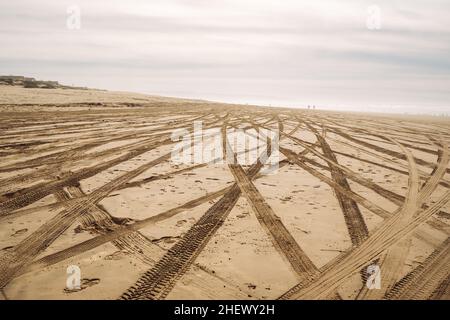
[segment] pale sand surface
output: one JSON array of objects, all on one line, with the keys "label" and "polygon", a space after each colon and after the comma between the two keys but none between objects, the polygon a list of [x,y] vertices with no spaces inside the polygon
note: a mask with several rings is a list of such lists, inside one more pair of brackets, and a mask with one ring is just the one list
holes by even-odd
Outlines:
[{"label": "pale sand surface", "polygon": [[[407,299],[448,299],[449,276],[450,168],[449,162],[450,126],[446,118],[345,113],[230,105],[209,102],[94,90],[30,89],[2,86],[0,90],[0,152],[2,159],[0,166],[0,286],[8,299],[116,299],[122,297],[134,299],[272,299],[280,298]],[[282,122],[284,133],[280,141],[280,168],[271,174],[258,176],[250,183],[225,164],[176,164],[168,157],[174,145],[169,136],[177,127],[192,131],[194,120],[201,118],[205,127],[255,126],[276,129]],[[376,262],[381,267],[382,287],[376,294],[365,288],[366,266]],[[81,268],[82,290],[66,291],[67,269],[72,264]],[[330,155],[314,134],[314,129],[332,151]],[[241,192],[230,202],[234,182]],[[388,228],[392,217],[403,217]],[[415,226],[413,219],[427,216]],[[429,217],[427,208],[437,206]]]}]

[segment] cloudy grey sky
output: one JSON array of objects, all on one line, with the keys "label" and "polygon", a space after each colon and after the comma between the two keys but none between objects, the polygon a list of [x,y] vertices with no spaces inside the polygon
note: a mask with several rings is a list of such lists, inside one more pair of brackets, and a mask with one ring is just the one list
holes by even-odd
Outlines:
[{"label": "cloudy grey sky", "polygon": [[[450,1],[446,0],[346,0],[318,0],[314,1],[292,0],[83,0],[15,0],[0,2],[0,74],[18,74],[83,86],[173,96],[199,98],[229,102],[298,107],[314,104],[323,108],[421,113],[450,112]],[[67,28],[68,7],[76,4],[81,10],[81,27],[78,31]],[[374,18],[367,10],[372,4],[381,9],[381,30],[370,30],[367,26]]]}]

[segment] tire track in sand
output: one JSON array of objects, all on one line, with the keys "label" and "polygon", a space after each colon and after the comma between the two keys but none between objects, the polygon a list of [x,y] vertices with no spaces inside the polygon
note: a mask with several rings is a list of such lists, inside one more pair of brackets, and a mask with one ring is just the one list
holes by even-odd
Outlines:
[{"label": "tire track in sand", "polygon": [[[138,231],[132,232],[112,240],[112,244],[120,251],[132,256],[149,266],[153,266],[156,262],[155,258],[163,254],[165,250],[148,239]],[[91,230],[98,234],[104,235],[109,232],[116,230],[126,223],[126,219],[120,219],[114,218],[107,212],[102,209],[96,204],[90,208],[86,214],[80,217],[83,230]],[[229,289],[231,298],[242,298],[247,297],[248,293],[241,292],[235,284],[219,277],[210,271],[196,264],[197,272],[190,275],[201,290],[206,293],[204,289],[213,289],[206,278],[212,277],[226,285]],[[80,187],[68,187],[68,192],[64,191],[59,192],[57,196],[62,200],[75,197],[75,198],[86,197]]]},{"label": "tire track in sand", "polygon": [[[149,270],[131,287],[119,298],[126,300],[141,299],[164,299],[170,292],[178,281],[187,271],[215,233],[222,225],[241,195],[241,190],[236,182],[223,197],[211,207],[206,212],[184,235],[157,263],[153,268]],[[263,165],[258,161],[248,169],[247,173],[249,180],[256,177]],[[224,130],[227,126],[227,120],[222,127],[222,137],[226,137]],[[227,145],[223,144],[223,150],[226,150],[228,159],[228,150]],[[266,150],[262,153],[270,152],[270,148]]]},{"label": "tire track in sand", "polygon": [[169,153],[126,173],[94,191],[88,196],[77,202],[70,203],[70,207],[59,212],[16,246],[9,252],[4,253],[0,258],[0,288],[3,288],[14,276],[17,272],[30,263],[38,254],[44,250],[68,228],[74,223],[77,218],[85,214],[88,210],[111,192],[135,177],[141,174],[150,168],[160,163],[169,159],[171,154]]},{"label": "tire track in sand", "polygon": [[[70,174],[59,180],[43,183],[29,188],[10,199],[8,199],[0,203],[0,216],[7,215],[16,210],[24,207],[43,198],[48,195],[57,191],[64,187],[77,184],[80,180],[88,178],[125,161],[129,160],[137,156],[161,146],[173,143],[172,139],[165,134],[158,139],[136,143],[132,149],[127,153],[114,159],[78,171]],[[219,121],[212,121],[206,128],[212,126]]]},{"label": "tire track in sand", "polygon": [[433,293],[430,298],[430,300],[450,300],[450,276],[449,276],[444,280],[443,280],[439,286]]},{"label": "tire track in sand", "polygon": [[[230,186],[190,201],[184,204],[161,213],[142,220],[140,220],[107,233],[93,238],[50,255],[44,257],[37,261],[32,263],[24,272],[24,273],[38,270],[83,253],[118,238],[123,235],[128,234],[155,223],[169,218],[179,213],[196,207],[202,204],[213,200],[225,194],[232,189]],[[287,165],[287,161],[280,161],[280,167]],[[74,201],[77,199],[71,199],[60,203]],[[256,180],[262,176],[258,174],[255,177]]]},{"label": "tire track in sand", "polygon": [[429,209],[420,211],[416,218],[408,225],[402,225],[398,223],[398,219],[395,215],[388,221],[361,245],[352,252],[348,252],[342,255],[340,259],[330,264],[322,276],[316,279],[312,282],[300,284],[291,289],[279,298],[282,299],[316,299],[323,298],[327,291],[327,287],[334,288],[338,286],[350,275],[359,272],[359,270],[372,261],[385,250],[402,239],[407,236],[440,210],[441,207],[447,205],[450,201],[450,191],[448,191],[434,204]]},{"label": "tire track in sand", "polygon": [[[356,202],[351,198],[346,196],[338,190],[334,189],[336,197],[342,210],[349,234],[353,245],[358,246],[369,236],[369,232],[362,215]],[[351,190],[350,186],[342,170],[333,164],[334,163],[338,164],[338,161],[335,155],[326,141],[317,131],[317,130],[308,124],[306,124],[308,127],[314,134],[319,142],[324,153],[324,156],[330,160],[329,165],[333,181],[344,189],[350,192]]]},{"label": "tire track in sand", "polygon": [[[335,128],[330,128],[333,132],[351,141],[378,152],[383,153],[402,160],[407,160],[406,155],[399,152],[390,150],[370,143],[357,139],[346,133],[345,133],[339,129]],[[415,157],[414,159],[417,164],[420,165],[430,168],[434,168],[434,165],[431,163],[422,159],[418,158]],[[450,169],[446,169],[446,173],[450,173]]]},{"label": "tire track in sand", "polygon": [[[357,299],[368,299],[372,300],[381,299],[393,288],[396,282],[400,279],[402,270],[410,248],[412,238],[411,235],[401,240],[383,253],[380,260],[379,266],[382,273],[381,284],[381,288],[376,290],[368,290],[367,286],[364,285]],[[449,151],[446,144],[442,142],[443,149],[442,153],[439,157],[438,164],[434,169],[429,179],[421,189],[416,202],[416,210],[423,206],[424,201],[433,193],[445,173],[449,160]],[[412,156],[403,145],[397,144],[405,153],[410,160]],[[414,216],[414,212],[411,213],[410,218],[411,220]]]},{"label": "tire track in sand", "polygon": [[421,265],[416,268],[409,274],[399,281],[396,285],[386,297],[387,299],[394,300],[423,300],[433,298],[431,297],[439,298],[444,296],[448,290],[450,271],[449,264],[450,266],[450,238],[447,238]]},{"label": "tire track in sand", "polygon": [[324,298],[339,287],[347,278],[353,274],[357,273],[366,265],[375,259],[383,252],[399,241],[436,212],[444,204],[450,200],[450,192],[428,210],[422,211],[420,215],[411,222],[410,221],[415,212],[419,188],[419,178],[416,163],[408,150],[407,157],[410,168],[410,176],[408,184],[408,190],[407,201],[398,213],[389,218],[368,237],[361,245],[338,260],[315,279],[309,282],[299,284],[281,296],[281,299],[317,299]]},{"label": "tire track in sand", "polygon": [[301,248],[279,218],[265,200],[245,173],[242,167],[239,165],[230,164],[229,167],[241,191],[245,196],[248,202],[252,208],[259,222],[266,232],[266,234],[270,237],[275,248],[288,263],[295,272],[301,279],[308,278],[312,275],[316,274],[318,270],[309,258]]},{"label": "tire track in sand", "polygon": [[16,210],[24,207],[39,200],[52,193],[54,193],[64,187],[77,184],[81,180],[94,176],[100,172],[133,158],[164,144],[172,143],[173,142],[169,139],[161,141],[155,141],[155,143],[148,145],[141,145],[128,153],[104,163],[101,163],[85,169],[82,169],[63,178],[49,183],[44,183],[30,188],[25,192],[18,195],[11,199],[9,199],[0,203],[0,215],[4,216],[9,214]]},{"label": "tire track in sand", "polygon": [[[329,166],[334,166],[342,171],[348,178],[365,187],[372,190],[397,205],[402,205],[405,201],[405,197],[399,195],[378,185],[369,179],[363,177],[349,169],[331,160],[315,150],[299,139],[283,132],[281,133],[300,145],[314,154],[314,155],[327,162]],[[317,171],[303,164],[299,164],[297,159],[297,164],[307,171],[332,187],[344,191],[347,196],[383,218],[388,218],[391,214],[384,210],[377,207],[350,190],[349,192],[337,184],[330,183],[329,178]],[[433,217],[430,221],[427,222],[429,225],[447,234],[449,233],[449,227],[443,222]],[[300,155],[295,156],[289,149],[283,149],[291,154],[291,158],[293,156],[301,159],[301,161],[310,163],[325,170],[330,170],[328,167],[324,166],[313,160]],[[445,215],[445,212],[441,211],[437,214]],[[427,205],[422,206],[426,209]],[[438,184],[442,184],[442,180]],[[366,206],[370,204],[370,207]],[[371,208],[375,210],[374,212]]]},{"label": "tire track in sand", "polygon": [[[141,299],[164,299],[175,285],[178,279],[182,277],[215,233],[221,226],[240,196],[240,189],[235,183],[224,196],[210,208],[156,264],[153,268],[149,270],[131,287],[120,298],[126,300]],[[260,167],[255,165],[248,172],[252,177],[258,173]]]}]

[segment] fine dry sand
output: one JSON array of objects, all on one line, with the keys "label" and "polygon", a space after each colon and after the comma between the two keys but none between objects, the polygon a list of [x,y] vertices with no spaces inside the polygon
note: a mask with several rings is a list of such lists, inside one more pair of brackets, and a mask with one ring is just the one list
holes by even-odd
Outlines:
[{"label": "fine dry sand", "polygon": [[[378,299],[450,299],[450,269],[450,168],[449,163],[450,123],[443,118],[328,112],[314,110],[266,108],[93,90],[30,89],[0,86],[0,155],[0,286],[2,299]],[[190,138],[195,120],[202,120],[204,128],[218,128],[229,135],[231,129],[241,128],[251,140],[262,128],[280,132],[278,170],[265,175],[261,163],[230,164],[176,163],[171,156],[174,144],[170,136],[175,129],[185,129]],[[81,289],[66,289],[67,268],[73,264],[81,269]],[[378,265],[382,287],[369,290],[366,285],[368,265]],[[218,141],[225,144],[227,135],[221,134]],[[212,144],[214,139],[205,139],[205,145]]]}]

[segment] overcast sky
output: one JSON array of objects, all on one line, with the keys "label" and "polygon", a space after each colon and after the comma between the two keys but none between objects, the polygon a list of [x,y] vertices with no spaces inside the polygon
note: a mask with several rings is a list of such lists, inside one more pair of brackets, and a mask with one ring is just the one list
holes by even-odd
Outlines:
[{"label": "overcast sky", "polygon": [[[198,98],[221,101],[279,106],[303,107],[311,104],[323,108],[421,113],[450,112],[450,0],[376,0],[372,1],[358,0],[319,0],[313,1],[291,0],[114,0],[90,1],[42,0],[0,1],[0,74],[28,75],[47,80],[58,80],[63,83],[100,88],[173,96]],[[67,8],[76,4],[81,10],[81,29],[67,28]],[[376,18],[368,8],[373,4],[381,11],[381,30],[369,30]]]}]

